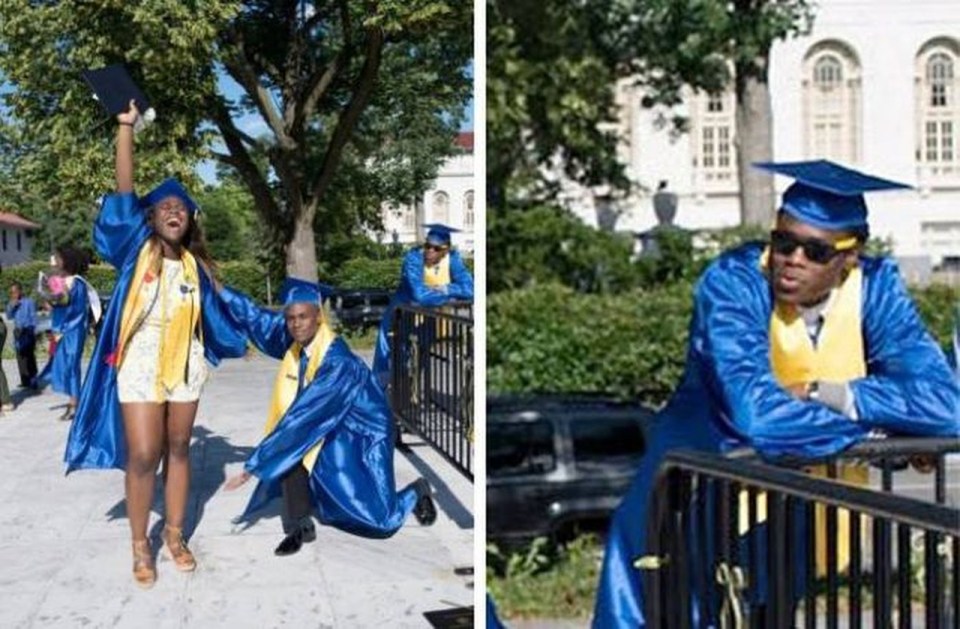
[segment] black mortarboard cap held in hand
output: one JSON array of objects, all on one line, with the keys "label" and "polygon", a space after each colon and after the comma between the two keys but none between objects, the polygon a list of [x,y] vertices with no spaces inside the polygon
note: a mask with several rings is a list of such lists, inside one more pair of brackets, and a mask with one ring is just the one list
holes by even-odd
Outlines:
[{"label": "black mortarboard cap held in hand", "polygon": [[150,104],[146,96],[133,80],[125,67],[119,63],[101,68],[82,71],[82,73],[101,105],[109,115],[113,116],[128,111],[130,99],[134,99],[141,114],[150,110]]}]

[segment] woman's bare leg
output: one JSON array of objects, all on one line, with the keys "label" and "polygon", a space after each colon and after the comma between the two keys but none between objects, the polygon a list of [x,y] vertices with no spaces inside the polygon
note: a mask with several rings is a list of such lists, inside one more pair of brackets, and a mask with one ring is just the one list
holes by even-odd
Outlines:
[{"label": "woman's bare leg", "polygon": [[181,529],[184,522],[191,476],[189,452],[189,447],[199,402],[168,402],[166,406],[167,410],[164,423],[165,427],[164,477],[165,483],[166,526]]},{"label": "woman's bare leg", "polygon": [[155,476],[163,447],[164,434],[163,405],[156,403],[138,403],[121,403],[128,456],[125,479],[127,510],[128,517],[134,542],[145,540],[147,535],[147,528],[154,490]]}]

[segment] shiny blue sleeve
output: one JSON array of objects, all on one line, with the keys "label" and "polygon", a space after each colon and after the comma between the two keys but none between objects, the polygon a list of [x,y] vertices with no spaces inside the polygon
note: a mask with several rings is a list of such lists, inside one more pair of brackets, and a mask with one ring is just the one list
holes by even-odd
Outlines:
[{"label": "shiny blue sleeve", "polygon": [[352,357],[345,359],[324,360],[315,377],[294,401],[274,430],[261,443],[246,462],[245,467],[247,471],[265,481],[277,479],[299,462],[309,450],[339,424],[349,412],[369,373],[365,365],[358,359]]},{"label": "shiny blue sleeve", "polygon": [[423,274],[424,266],[422,253],[419,249],[410,252],[405,256],[402,268],[402,276],[401,281],[407,283],[415,304],[428,307],[443,306],[452,299],[447,292],[427,287],[423,280]]},{"label": "shiny blue sleeve", "polygon": [[926,329],[892,260],[878,259],[869,262],[876,270],[866,275],[863,306],[865,343],[868,376],[850,383],[860,420],[869,426],[892,433],[919,436],[960,436],[960,407],[958,386],[942,351]]},{"label": "shiny blue sleeve", "polygon": [[230,316],[226,305],[217,293],[213,284],[205,270],[201,270],[200,277],[200,285],[202,304],[201,308],[204,337],[204,351],[206,359],[214,366],[218,365],[221,358],[236,358],[245,356],[247,348],[247,336],[244,330]]},{"label": "shiny blue sleeve", "polygon": [[451,270],[451,283],[448,287],[448,296],[454,299],[472,301],[474,296],[474,285],[473,278],[458,251],[451,254],[450,268]]},{"label": "shiny blue sleeve", "polygon": [[697,353],[704,370],[704,378],[721,407],[719,414],[726,430],[733,433],[763,454],[772,457],[787,455],[806,457],[828,456],[842,450],[866,435],[868,428],[817,402],[797,400],[777,382],[770,363],[769,320],[771,310],[769,284],[759,270],[721,258],[710,267],[699,284],[695,296],[693,321],[691,327],[691,353]]},{"label": "shiny blue sleeve", "polygon": [[248,296],[230,287],[224,287],[219,294],[221,298],[227,306],[231,317],[247,334],[251,342],[263,353],[278,359],[283,357],[293,340],[286,328],[283,312],[270,310],[259,306]]},{"label": "shiny blue sleeve", "polygon": [[104,197],[94,227],[93,239],[95,247],[102,258],[119,270],[132,255],[136,255],[140,247],[151,232],[146,219],[146,214],[140,206],[136,194],[132,193],[109,194]]}]

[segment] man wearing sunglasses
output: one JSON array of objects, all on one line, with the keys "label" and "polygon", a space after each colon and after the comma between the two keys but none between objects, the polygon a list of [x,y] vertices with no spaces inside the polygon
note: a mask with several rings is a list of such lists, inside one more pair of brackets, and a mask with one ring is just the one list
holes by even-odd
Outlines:
[{"label": "man wearing sunglasses", "polygon": [[960,395],[943,353],[926,330],[892,260],[865,256],[861,248],[868,235],[866,192],[907,187],[860,173],[824,160],[755,166],[796,179],[786,191],[769,242],[746,244],[723,254],[705,271],[696,288],[686,371],[675,395],[655,420],[648,436],[648,448],[631,489],[615,513],[608,536],[594,618],[594,627],[645,627],[641,572],[635,564],[644,553],[648,503],[656,472],[667,451],[683,447],[719,453],[749,446],[765,457],[828,457],[875,433],[927,436],[960,436]]},{"label": "man wearing sunglasses", "polygon": [[406,254],[403,261],[399,286],[381,322],[373,366],[373,372],[383,386],[388,382],[390,370],[390,336],[395,306],[409,304],[427,307],[441,307],[453,301],[473,301],[473,279],[458,251],[452,250],[451,234],[460,230],[440,224],[426,224],[427,232],[423,248],[415,248]]}]

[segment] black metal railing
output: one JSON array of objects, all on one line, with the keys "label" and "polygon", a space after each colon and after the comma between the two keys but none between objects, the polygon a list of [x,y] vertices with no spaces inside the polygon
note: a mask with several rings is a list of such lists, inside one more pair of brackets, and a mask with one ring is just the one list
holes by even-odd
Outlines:
[{"label": "black metal railing", "polygon": [[434,447],[466,476],[473,481],[472,451],[473,433],[473,391],[474,379],[473,356],[473,322],[471,305],[458,303],[435,310],[413,306],[398,306],[394,315],[391,342],[391,370],[389,394],[392,409],[398,424],[398,440],[401,427],[418,435]]},{"label": "black metal railing", "polygon": [[660,469],[648,522],[648,553],[636,562],[643,575],[647,619],[651,627],[892,627],[957,627],[960,622],[960,511],[948,493],[948,454],[960,451],[957,439],[891,439],[864,443],[826,461],[778,461],[777,466],[763,462],[750,452],[737,452],[730,456],[688,451],[669,453]]}]

